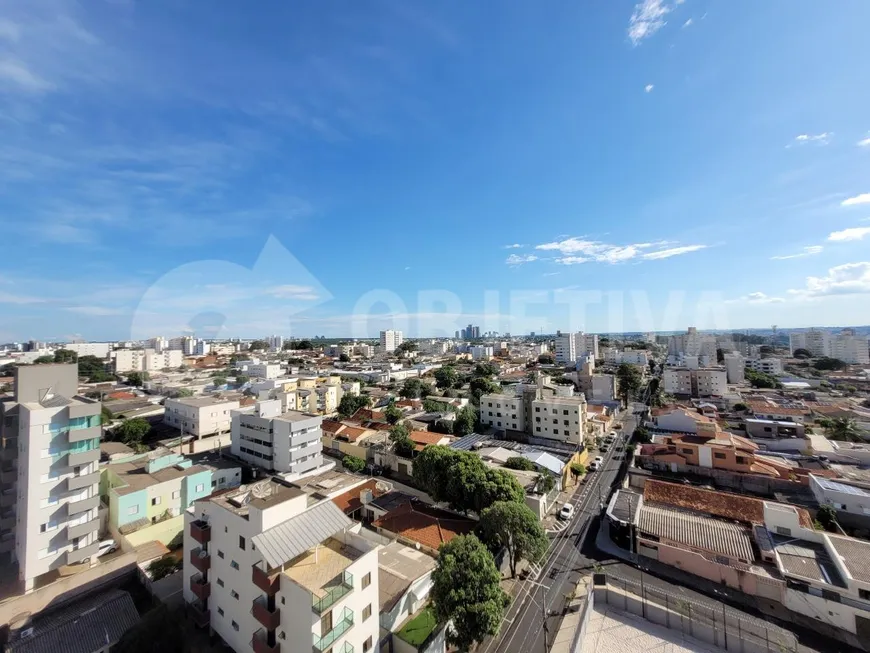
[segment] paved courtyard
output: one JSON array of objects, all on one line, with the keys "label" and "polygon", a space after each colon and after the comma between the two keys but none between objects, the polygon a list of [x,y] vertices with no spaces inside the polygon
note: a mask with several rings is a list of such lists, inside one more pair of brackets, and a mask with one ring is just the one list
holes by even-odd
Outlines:
[{"label": "paved courtyard", "polygon": [[605,604],[595,606],[589,620],[582,646],[583,653],[721,653],[724,650],[687,637],[683,637],[681,633],[652,623],[638,617],[623,612]]}]

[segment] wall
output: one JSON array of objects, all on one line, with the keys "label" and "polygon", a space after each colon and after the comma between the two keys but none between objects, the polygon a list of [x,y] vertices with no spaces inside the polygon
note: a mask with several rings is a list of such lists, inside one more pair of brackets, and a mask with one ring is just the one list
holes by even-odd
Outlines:
[{"label": "wall", "polygon": [[145,543],[156,540],[160,542],[168,547],[173,544],[180,544],[180,540],[174,542],[182,533],[184,526],[184,518],[182,514],[177,516],[157,523],[123,536],[133,548]]},{"label": "wall", "polygon": [[769,497],[778,492],[787,492],[791,494],[799,494],[811,500],[813,497],[808,486],[792,481],[756,475],[743,474],[694,466],[677,464],[674,471],[671,463],[652,463],[646,462],[643,469],[629,469],[629,481],[632,487],[643,488],[643,481],[637,476],[651,477],[674,482],[681,482],[688,473],[699,477],[709,479],[716,488],[743,494],[750,494]]}]

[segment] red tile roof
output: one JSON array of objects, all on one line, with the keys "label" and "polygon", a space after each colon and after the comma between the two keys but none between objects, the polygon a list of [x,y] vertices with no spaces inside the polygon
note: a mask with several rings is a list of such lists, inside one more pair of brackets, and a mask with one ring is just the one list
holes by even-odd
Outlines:
[{"label": "red tile roof", "polygon": [[746,404],[753,413],[759,413],[763,414],[801,416],[808,414],[811,410],[808,408],[799,408],[787,407],[762,401],[747,401]]},{"label": "red tile roof", "polygon": [[359,421],[371,421],[386,422],[385,413],[365,408],[359,408],[352,416],[353,419]]},{"label": "red tile roof", "polygon": [[378,481],[374,480],[369,480],[362,484],[351,489],[344,493],[333,498],[332,500],[345,514],[350,515],[363,506],[360,495],[363,491],[368,490],[372,492],[374,499],[386,494],[386,492],[378,489]]},{"label": "red tile roof", "polygon": [[461,516],[435,508],[425,503],[409,501],[373,522],[375,527],[405,538],[437,551],[441,544],[451,541],[455,537],[473,532],[477,522]]},{"label": "red tile roof", "polygon": [[134,399],[138,397],[133,393],[123,391],[119,391],[107,395],[106,399]]}]

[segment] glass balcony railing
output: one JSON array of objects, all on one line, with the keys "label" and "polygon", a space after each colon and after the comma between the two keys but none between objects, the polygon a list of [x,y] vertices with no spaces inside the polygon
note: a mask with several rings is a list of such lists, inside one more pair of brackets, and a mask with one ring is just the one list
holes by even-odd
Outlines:
[{"label": "glass balcony railing", "polygon": [[325,595],[321,597],[314,597],[312,607],[317,614],[321,614],[330,608],[353,589],[353,576],[348,572],[344,572],[338,577],[338,584],[328,587]]},{"label": "glass balcony railing", "polygon": [[315,635],[313,638],[313,648],[318,653],[322,653],[332,647],[336,641],[350,629],[354,623],[353,611],[345,608],[340,619],[333,624],[333,629],[319,637]]}]

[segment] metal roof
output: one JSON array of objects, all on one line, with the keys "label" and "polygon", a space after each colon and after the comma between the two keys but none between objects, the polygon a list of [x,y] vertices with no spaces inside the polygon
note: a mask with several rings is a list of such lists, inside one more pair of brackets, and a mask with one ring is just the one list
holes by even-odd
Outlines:
[{"label": "metal roof", "polygon": [[840,556],[842,563],[854,580],[870,584],[870,542],[854,538],[832,535],[828,535],[829,539],[836,554]]},{"label": "metal roof", "polygon": [[13,653],[89,653],[105,649],[118,641],[125,632],[139,622],[139,615],[130,595],[126,591],[114,590],[93,596],[46,615],[39,615],[32,621],[33,634],[6,644],[6,651]]},{"label": "metal roof", "polygon": [[643,532],[692,547],[702,549],[746,561],[751,563],[755,558],[752,547],[752,538],[748,528],[740,524],[707,517],[697,513],[690,513],[652,505],[645,503],[640,511],[638,529]]},{"label": "metal roof", "polygon": [[816,478],[816,482],[825,490],[837,492],[859,496],[870,497],[870,491],[864,489],[859,487],[837,482],[822,478]]},{"label": "metal roof", "polygon": [[548,453],[540,451],[524,451],[521,455],[535,464],[548,470],[557,476],[561,474],[565,464],[554,456]]},{"label": "metal roof", "polygon": [[324,501],[296,516],[252,538],[253,543],[262,554],[269,568],[277,568],[339,532],[345,529],[353,523],[333,501]]}]

